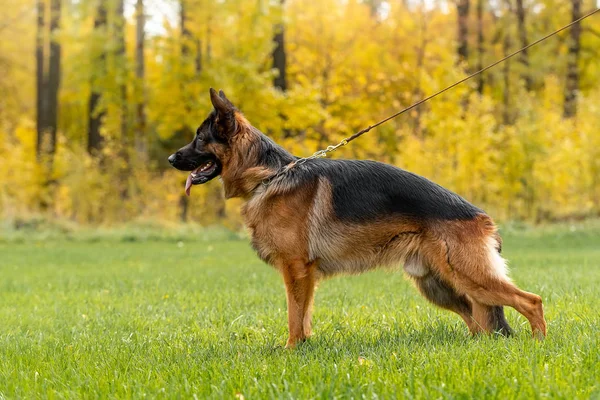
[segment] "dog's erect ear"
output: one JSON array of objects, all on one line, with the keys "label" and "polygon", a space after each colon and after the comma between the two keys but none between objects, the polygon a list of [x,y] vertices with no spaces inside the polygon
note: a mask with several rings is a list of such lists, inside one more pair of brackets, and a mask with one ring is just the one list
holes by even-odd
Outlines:
[{"label": "dog's erect ear", "polygon": [[231,102],[226,98],[224,98],[224,93],[222,97],[217,93],[215,89],[210,88],[210,95],[212,104],[215,109],[220,116],[225,116],[234,111],[234,108]]},{"label": "dog's erect ear", "polygon": [[227,98],[223,90],[219,90],[219,97],[225,101],[231,108],[235,108],[235,107],[231,101]]},{"label": "dog's erect ear", "polygon": [[227,99],[222,91],[218,93],[211,87],[210,92],[211,101],[217,113],[216,121],[217,131],[217,135],[226,138],[230,137],[235,133],[237,124],[235,116],[235,108],[231,102]]}]

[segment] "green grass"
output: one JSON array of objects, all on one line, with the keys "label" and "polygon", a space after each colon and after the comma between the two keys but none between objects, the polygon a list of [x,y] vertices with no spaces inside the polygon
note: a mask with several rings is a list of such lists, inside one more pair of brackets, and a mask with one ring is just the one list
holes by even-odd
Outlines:
[{"label": "green grass", "polygon": [[218,235],[184,241],[146,236],[141,241],[126,235],[89,240],[22,238],[0,244],[0,398],[208,398],[234,398],[239,393],[248,398],[359,398],[561,398],[600,398],[600,231],[594,227],[575,230],[567,228],[505,232],[504,254],[510,261],[513,279],[524,289],[543,295],[550,334],[542,344],[531,339],[527,321],[511,309],[506,314],[517,335],[511,338],[469,337],[463,322],[457,316],[429,305],[400,273],[380,271],[356,277],[339,277],[322,283],[316,294],[313,337],[294,351],[285,350],[286,310],[283,283],[275,271],[259,262],[245,241]]}]

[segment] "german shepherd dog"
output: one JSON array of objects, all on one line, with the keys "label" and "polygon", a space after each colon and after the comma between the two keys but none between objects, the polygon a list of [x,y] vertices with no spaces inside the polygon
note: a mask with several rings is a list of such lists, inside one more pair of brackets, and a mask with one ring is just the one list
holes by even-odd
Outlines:
[{"label": "german shepherd dog", "polygon": [[507,276],[505,261],[501,256],[501,239],[491,218],[483,211],[456,194],[420,176],[384,163],[372,161],[316,159],[297,165],[281,174],[275,174],[298,159],[251,125],[222,92],[210,88],[210,97],[214,109],[199,127],[193,140],[169,157],[169,162],[179,170],[190,171],[185,188],[188,196],[192,185],[202,184],[220,175],[226,198],[241,197],[245,202],[241,213],[252,237],[252,244],[260,258],[277,269],[282,275],[287,294],[289,336],[286,347],[293,347],[311,335],[311,315],[315,286],[319,280],[342,273],[357,274],[382,266],[404,265],[404,269],[423,296],[436,305],[460,314],[471,333],[495,332],[508,336],[512,331],[504,316],[503,305],[511,306],[528,319],[534,336],[541,339],[547,334],[541,296],[520,290]]}]

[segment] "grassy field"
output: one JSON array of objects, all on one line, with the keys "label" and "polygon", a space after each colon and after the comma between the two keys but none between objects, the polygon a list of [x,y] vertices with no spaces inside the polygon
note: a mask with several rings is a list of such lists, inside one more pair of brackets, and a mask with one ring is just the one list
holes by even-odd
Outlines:
[{"label": "grassy field", "polygon": [[527,321],[510,308],[506,314],[517,335],[509,339],[493,337],[469,337],[462,321],[455,315],[435,308],[422,299],[401,273],[379,271],[356,277],[342,277],[323,282],[316,294],[313,338],[293,351],[283,349],[286,337],[286,310],[283,284],[274,270],[258,261],[245,240],[227,239],[226,235],[198,235],[166,238],[129,235],[78,240],[25,237],[0,242],[0,398],[200,398],[396,398],[475,398],[496,399],[519,398],[600,398],[600,231],[597,227],[567,227],[505,232],[505,255],[510,261],[512,278],[523,288],[543,296],[550,334],[543,343],[532,341]]}]

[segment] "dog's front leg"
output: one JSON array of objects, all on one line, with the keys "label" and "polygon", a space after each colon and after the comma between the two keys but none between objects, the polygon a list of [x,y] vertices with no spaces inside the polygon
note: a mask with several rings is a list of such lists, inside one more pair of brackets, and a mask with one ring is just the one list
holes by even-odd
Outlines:
[{"label": "dog's front leg", "polygon": [[310,315],[310,307],[312,304],[312,297],[314,293],[315,281],[314,271],[311,265],[299,260],[283,263],[280,267],[286,287],[288,314],[288,321],[289,337],[287,341],[286,348],[293,348],[299,342],[305,340],[310,333],[310,324],[306,330],[304,324],[308,321],[305,321],[305,316]]}]

